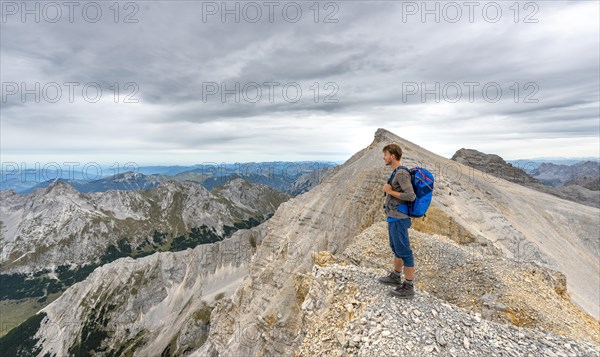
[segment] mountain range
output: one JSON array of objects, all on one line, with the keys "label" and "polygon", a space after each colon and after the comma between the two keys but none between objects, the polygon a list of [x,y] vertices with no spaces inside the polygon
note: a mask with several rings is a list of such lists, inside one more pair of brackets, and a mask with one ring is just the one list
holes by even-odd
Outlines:
[{"label": "mountain range", "polygon": [[[598,227],[600,223],[600,209],[553,196],[443,157],[381,128],[376,131],[372,142],[342,164],[326,172],[311,189],[279,204],[271,217],[252,227],[239,229],[225,239],[179,251],[164,251],[141,257],[122,257],[95,268],[86,278],[72,285],[56,299],[0,339],[5,353],[50,356],[86,354],[109,356],[211,356],[256,355],[317,356],[404,354],[412,356],[443,355],[501,356],[554,355],[588,356],[600,353],[600,292]],[[375,281],[392,267],[381,191],[391,169],[383,163],[382,147],[397,142],[403,149],[402,165],[426,167],[436,176],[433,202],[425,218],[413,219],[409,232],[414,245],[416,298],[403,302],[387,294],[387,288]],[[198,188],[184,191],[180,200],[200,215],[202,211],[190,197],[205,192]],[[112,198],[103,207],[131,216],[141,210],[126,211]],[[152,212],[168,222],[170,204],[160,204]],[[166,191],[181,192],[177,184],[169,184]],[[88,204],[98,204],[103,200],[93,199]],[[58,219],[69,215],[52,213]]]},{"label": "mountain range", "polygon": [[[189,166],[153,166],[131,167],[129,171],[117,173],[114,167],[103,168],[99,166],[91,166],[96,171],[87,174],[77,170],[41,168],[37,169],[21,169],[13,163],[3,163],[3,170],[0,170],[0,190],[6,190],[11,189],[18,193],[30,193],[39,188],[45,188],[57,181],[65,181],[82,193],[103,192],[110,190],[131,190],[152,188],[162,181],[194,182],[202,184],[209,189],[222,184],[236,177],[252,182],[267,185],[280,191],[295,195],[303,192],[314,185],[312,181],[309,187],[305,187],[299,190],[295,180],[306,181],[306,177],[311,177],[313,181],[318,182],[316,175],[336,166],[335,162],[307,161],[290,162],[279,161],[275,162],[256,162],[228,164],[221,164],[211,163]],[[110,176],[105,173],[115,173]]]}]

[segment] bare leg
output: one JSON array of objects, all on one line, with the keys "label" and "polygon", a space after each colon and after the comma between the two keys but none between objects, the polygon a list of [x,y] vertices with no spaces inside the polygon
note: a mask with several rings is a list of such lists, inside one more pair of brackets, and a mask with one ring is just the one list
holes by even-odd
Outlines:
[{"label": "bare leg", "polygon": [[414,267],[404,267],[405,277],[405,279],[409,280],[413,280],[414,276]]},{"label": "bare leg", "polygon": [[403,260],[400,258],[398,258],[394,257],[394,266],[396,271],[401,272],[402,272],[403,264]]}]

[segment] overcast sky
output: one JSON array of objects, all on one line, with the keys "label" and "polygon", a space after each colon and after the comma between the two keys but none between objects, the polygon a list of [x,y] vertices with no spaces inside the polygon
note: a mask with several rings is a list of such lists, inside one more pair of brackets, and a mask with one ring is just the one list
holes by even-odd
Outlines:
[{"label": "overcast sky", "polygon": [[598,156],[600,149],[599,77],[600,46],[599,6],[597,1],[543,2],[481,2],[471,8],[462,2],[428,2],[429,15],[419,2],[322,1],[316,8],[313,1],[292,3],[226,2],[230,13],[217,2],[179,1],[150,1],[97,3],[103,14],[96,16],[97,7],[81,2],[73,9],[40,5],[39,12],[30,1],[28,14],[19,2],[1,2],[1,162],[135,162],[141,165],[290,160],[342,161],[371,143],[376,129],[381,127],[447,158],[460,148],[470,148],[510,159],[557,156],[567,157]]}]

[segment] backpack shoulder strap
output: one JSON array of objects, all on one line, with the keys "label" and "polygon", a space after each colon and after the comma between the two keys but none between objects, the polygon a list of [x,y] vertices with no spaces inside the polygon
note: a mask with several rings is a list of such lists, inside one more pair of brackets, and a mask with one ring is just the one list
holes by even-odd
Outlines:
[{"label": "backpack shoulder strap", "polygon": [[412,177],[412,173],[411,169],[407,168],[409,167],[403,166],[399,166],[398,169],[401,169],[407,171]]},{"label": "backpack shoulder strap", "polygon": [[[412,173],[411,169],[407,168],[409,167],[404,166],[400,166],[396,169],[399,169],[404,170],[408,172],[410,177],[411,177],[411,184],[412,182]],[[403,188],[400,192],[404,192]]]}]

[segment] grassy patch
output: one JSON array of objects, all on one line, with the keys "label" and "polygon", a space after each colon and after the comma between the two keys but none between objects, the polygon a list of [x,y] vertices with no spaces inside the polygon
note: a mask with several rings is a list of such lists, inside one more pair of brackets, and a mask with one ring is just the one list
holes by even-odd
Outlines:
[{"label": "grassy patch", "polygon": [[206,324],[210,323],[210,315],[212,311],[213,307],[214,306],[210,306],[206,305],[201,308],[195,311],[192,315],[195,320],[197,320],[205,322]]},{"label": "grassy patch", "polygon": [[29,318],[23,323],[11,330],[4,336],[0,340],[0,356],[32,356],[36,355],[41,351],[41,347],[36,348],[35,345],[39,341],[33,337],[38,330],[42,321],[46,314],[42,312]]},{"label": "grassy patch", "polygon": [[55,293],[43,298],[43,301],[38,301],[41,299],[35,298],[30,298],[18,300],[10,300],[0,301],[0,325],[2,328],[0,331],[0,337],[6,335],[9,331],[36,314],[40,310],[58,298],[63,293]]}]

